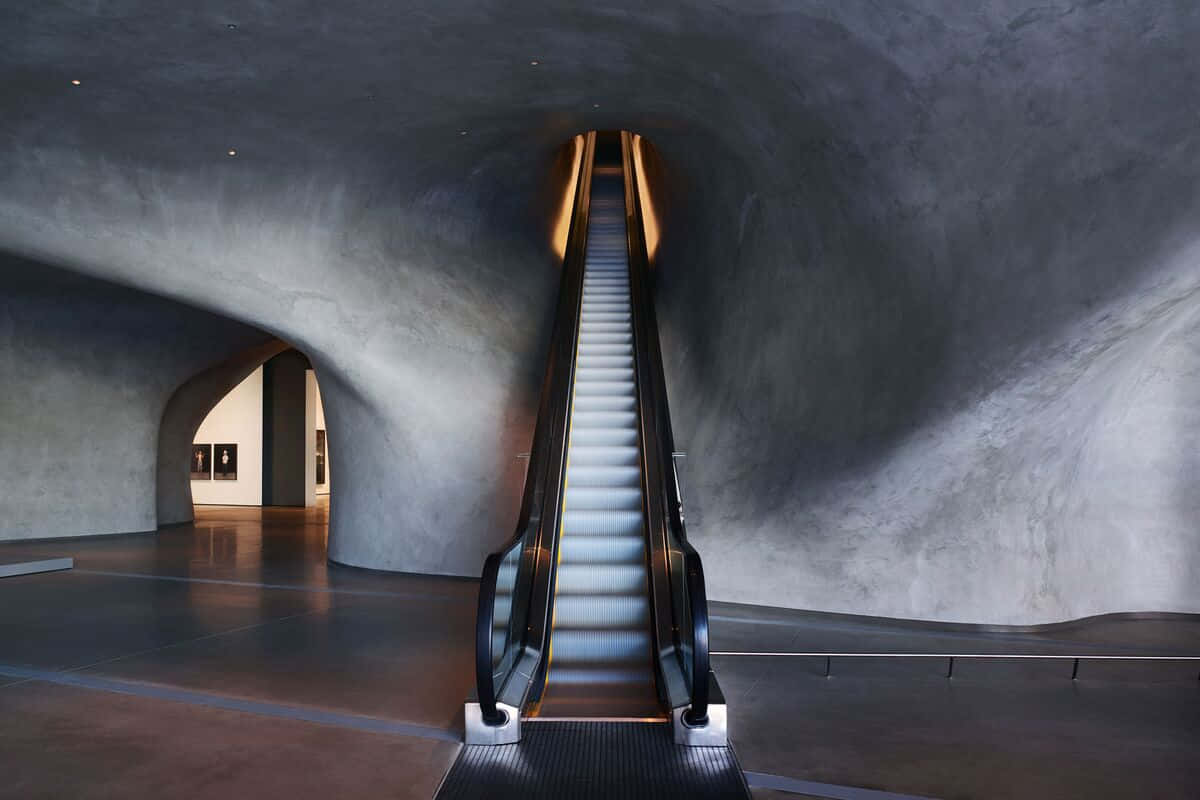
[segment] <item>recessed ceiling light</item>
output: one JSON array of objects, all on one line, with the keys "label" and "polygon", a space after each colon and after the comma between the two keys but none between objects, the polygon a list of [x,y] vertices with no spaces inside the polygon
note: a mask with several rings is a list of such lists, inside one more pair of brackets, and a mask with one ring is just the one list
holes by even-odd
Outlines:
[{"label": "recessed ceiling light", "polygon": [[236,149],[235,149],[230,148],[227,152],[227,156],[232,157],[236,157],[238,153]]},{"label": "recessed ceiling light", "polygon": [[72,79],[70,82],[72,85],[77,86],[81,85],[81,81],[78,79]]},{"label": "recessed ceiling light", "polygon": [[530,61],[530,65],[535,66],[539,65],[540,61],[535,59]]}]

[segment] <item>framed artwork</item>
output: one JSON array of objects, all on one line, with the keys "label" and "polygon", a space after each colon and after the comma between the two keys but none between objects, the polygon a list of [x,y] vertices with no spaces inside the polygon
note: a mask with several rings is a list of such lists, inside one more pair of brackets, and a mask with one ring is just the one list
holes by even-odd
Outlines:
[{"label": "framed artwork", "polygon": [[190,480],[210,480],[212,476],[212,444],[195,444],[191,445],[190,470]]},{"label": "framed artwork", "polygon": [[319,428],[316,432],[316,484],[321,485],[326,484],[326,431]]},{"label": "framed artwork", "polygon": [[226,444],[213,444],[213,480],[237,480],[237,469],[238,445],[234,443]]}]

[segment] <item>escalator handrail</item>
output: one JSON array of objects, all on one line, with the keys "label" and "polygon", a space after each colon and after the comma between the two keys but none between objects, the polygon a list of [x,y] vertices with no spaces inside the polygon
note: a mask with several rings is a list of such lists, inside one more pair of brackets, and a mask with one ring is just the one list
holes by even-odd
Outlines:
[{"label": "escalator handrail", "polygon": [[[571,220],[563,262],[558,304],[542,388],[519,517],[513,536],[499,549],[486,557],[481,575],[476,622],[476,672],[477,696],[483,720],[490,725],[504,724],[506,716],[497,706],[498,689],[493,671],[493,629],[498,576],[504,556],[524,541],[528,547],[532,536],[538,564],[553,566],[554,559],[539,556],[555,546],[554,531],[547,531],[543,523],[558,521],[557,492],[546,492],[551,479],[561,481],[562,463],[555,469],[554,453],[565,456],[568,415],[564,408],[569,402],[574,365],[583,267],[586,251],[590,190],[595,144],[595,133],[586,134],[577,170]],[[522,625],[525,636],[521,645],[527,648],[530,626]],[[554,497],[554,507],[546,508],[548,494]]]},{"label": "escalator handrail", "polygon": [[[648,491],[659,493],[666,531],[684,555],[684,576],[692,634],[692,680],[690,706],[685,715],[686,723],[702,726],[706,721],[709,701],[709,623],[703,567],[700,555],[688,541],[677,472],[673,458],[674,444],[666,393],[665,376],[652,293],[649,286],[650,266],[645,236],[639,185],[633,153],[634,142],[629,132],[622,132],[622,147],[627,186],[627,241],[631,274],[632,310],[643,322],[637,328],[645,340],[639,343],[638,359],[645,358],[650,386],[639,392],[639,412],[644,429],[653,433],[653,440],[644,436],[643,446],[657,451],[646,455],[656,459],[659,465],[657,486],[647,486]],[[671,477],[667,479],[664,466],[670,463]],[[647,505],[652,509],[660,506],[656,503]],[[654,520],[647,520],[653,530]]]}]

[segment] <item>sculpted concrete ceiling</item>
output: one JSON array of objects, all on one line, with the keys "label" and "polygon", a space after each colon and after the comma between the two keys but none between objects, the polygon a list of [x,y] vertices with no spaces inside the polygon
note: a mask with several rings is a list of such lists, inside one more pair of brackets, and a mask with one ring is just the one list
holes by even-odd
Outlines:
[{"label": "sculpted concrete ceiling", "polygon": [[304,348],[322,376],[339,476],[330,547],[333,558],[368,567],[475,574],[485,552],[509,535],[520,476],[511,456],[527,448],[556,275],[546,239],[556,200],[550,174],[556,148],[578,130],[624,127],[647,135],[662,156],[659,304],[678,439],[688,447],[694,538],[724,569],[710,572],[714,598],[846,611],[991,622],[1040,621],[1120,609],[1200,610],[1194,524],[1196,473],[1195,353],[1197,182],[1200,171],[1200,9],[1191,4],[918,0],[885,3],[803,2],[549,4],[526,2],[168,4],[140,2],[15,4],[0,9],[0,249],[179,299],[254,325]]}]

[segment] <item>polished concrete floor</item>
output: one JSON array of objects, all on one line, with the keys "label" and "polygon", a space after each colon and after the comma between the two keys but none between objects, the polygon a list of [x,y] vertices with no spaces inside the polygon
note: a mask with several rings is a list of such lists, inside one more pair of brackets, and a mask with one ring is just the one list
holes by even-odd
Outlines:
[{"label": "polished concrete floor", "polygon": [[[74,556],[75,570],[0,580],[0,796],[19,798],[431,797],[459,748],[462,702],[472,682],[476,584],[471,580],[366,572],[325,562],[326,511],[201,507],[195,523],[148,534],[0,546],[3,557]],[[830,785],[810,796],[757,787],[756,797],[838,796],[839,787],[860,787],[937,798],[1197,798],[1200,790],[1200,666],[1190,663],[1099,662],[1066,660],[957,662],[949,680],[946,660],[716,656],[713,661],[730,706],[732,741],[748,774]],[[1188,616],[1157,620],[1100,620],[1038,632],[972,630],[713,603],[714,651],[1200,655],[1200,620]]]}]

